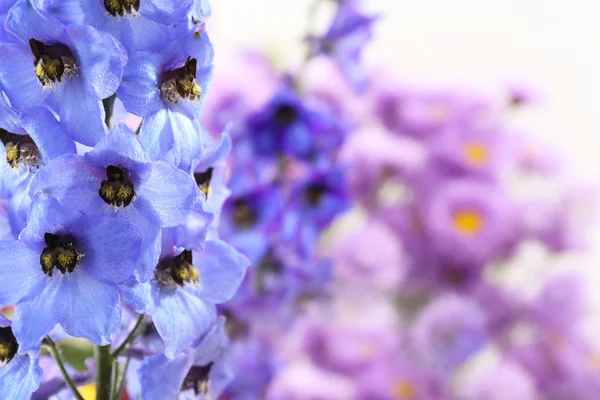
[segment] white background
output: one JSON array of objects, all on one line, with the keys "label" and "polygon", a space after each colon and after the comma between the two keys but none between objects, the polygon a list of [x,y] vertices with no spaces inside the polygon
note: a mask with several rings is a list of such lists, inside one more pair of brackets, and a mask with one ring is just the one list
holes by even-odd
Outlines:
[{"label": "white background", "polygon": [[[465,82],[484,87],[499,85],[509,79],[521,78],[540,89],[545,100],[542,106],[526,115],[521,122],[541,139],[557,147],[568,161],[576,175],[600,183],[600,0],[364,0],[370,10],[380,11],[383,16],[368,54],[369,63],[384,62],[406,80],[423,84]],[[293,60],[299,53],[297,42],[305,30],[308,0],[213,0],[214,16],[210,23],[210,31],[217,53],[217,61],[224,59],[223,54],[238,48],[263,48],[278,56],[280,60]],[[593,255],[575,261],[593,277],[595,298],[600,303],[600,228],[595,230]]]}]

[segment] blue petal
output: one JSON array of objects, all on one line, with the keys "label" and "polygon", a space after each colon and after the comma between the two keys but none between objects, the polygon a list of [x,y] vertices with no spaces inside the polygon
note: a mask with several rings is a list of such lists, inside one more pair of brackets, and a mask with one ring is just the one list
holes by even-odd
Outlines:
[{"label": "blue petal", "polygon": [[16,111],[7,103],[4,97],[0,95],[0,126],[10,132],[21,134],[26,132],[22,132],[20,118]]},{"label": "blue petal", "polygon": [[173,28],[144,17],[144,15],[134,19],[128,19],[124,21],[122,31],[123,31],[122,38],[123,44],[127,47],[131,54],[141,51],[153,51],[160,52],[163,48],[167,40],[172,34]]},{"label": "blue petal", "polygon": [[[138,266],[141,254],[142,234],[136,227],[120,218],[103,216],[89,217],[83,223],[78,221],[80,231],[77,236],[85,250],[85,256],[81,266],[88,268],[90,274],[98,279],[119,283],[124,281],[133,275],[133,271]],[[70,233],[75,233],[77,227],[73,227]]]},{"label": "blue petal", "polygon": [[214,304],[222,303],[231,299],[235,294],[244,277],[249,263],[248,259],[229,245],[221,241],[206,241],[203,252],[193,252],[193,262],[198,271],[200,279],[199,283],[192,288],[185,290],[190,290],[203,299]]},{"label": "blue petal", "polygon": [[29,0],[19,0],[9,11],[5,23],[5,28],[19,38],[23,43],[27,43],[29,39],[33,38],[42,42],[47,42],[54,43],[58,37],[60,37],[64,27],[60,22],[55,19],[36,10]]},{"label": "blue petal", "polygon": [[13,305],[29,294],[37,293],[44,281],[45,276],[41,269],[39,258],[43,247],[29,246],[20,241],[1,241],[0,246],[0,275],[2,278],[2,283],[0,286],[0,306],[6,306]]},{"label": "blue petal", "polygon": [[99,31],[92,27],[79,25],[71,25],[66,28],[67,34],[71,41],[71,49],[76,53],[77,59],[80,65],[81,77],[85,83],[85,87],[87,91],[96,95],[96,100],[106,98],[112,95],[116,91],[119,86],[127,60],[127,54],[124,48],[109,34],[105,32]]},{"label": "blue petal", "polygon": [[193,4],[193,0],[146,0],[141,3],[140,10],[140,14],[152,20],[166,25],[173,24],[186,17],[191,10]]},{"label": "blue petal", "polygon": [[[107,205],[98,194],[102,181],[105,177],[105,170],[96,168],[85,161],[84,157],[73,154],[68,154],[58,157],[48,163],[40,170],[34,176],[30,186],[30,196],[45,194],[55,197],[63,207],[73,210],[80,210],[91,214],[104,211]],[[39,217],[43,217],[43,212]]]},{"label": "blue petal", "polygon": [[119,299],[119,293],[117,285],[104,281],[98,280],[83,268],[77,268],[68,276],[58,278],[63,282],[60,295],[57,300],[62,302],[62,311],[59,321],[66,332],[71,336],[84,338],[97,345],[106,345],[112,342],[120,325],[122,311]]},{"label": "blue petal", "polygon": [[126,168],[130,171],[135,171],[136,174],[143,173],[147,167],[141,164],[151,163],[151,159],[142,146],[137,135],[124,124],[120,124],[112,129],[109,135],[105,137],[89,152],[84,156],[98,166],[118,165]]},{"label": "blue petal", "polygon": [[19,239],[27,242],[40,243],[44,243],[44,234],[48,232],[50,233],[61,232],[68,226],[81,217],[81,213],[67,210],[53,197],[43,193],[38,193],[33,199],[27,225],[23,231],[19,234]]},{"label": "blue petal", "polygon": [[209,145],[204,148],[201,156],[195,168],[196,171],[203,171],[223,160],[228,156],[232,148],[232,142],[229,133],[223,133],[218,139],[218,141],[210,137],[205,137],[204,140],[209,141]]},{"label": "blue petal", "polygon": [[125,69],[121,83],[117,91],[117,95],[129,112],[142,117],[145,117],[162,109],[165,106],[160,97],[159,84],[161,69],[162,57],[158,54],[147,52],[141,52],[131,57]]},{"label": "blue petal", "polygon": [[30,50],[22,46],[11,44],[0,44],[0,86],[10,101],[12,106],[17,109],[25,109],[39,105],[47,98],[50,92],[44,91],[42,86],[34,71],[34,57]]},{"label": "blue petal", "polygon": [[170,117],[172,113],[167,109],[162,109],[157,112],[149,115],[143,121],[140,132],[140,140],[146,150],[150,155],[152,159],[157,159],[168,152],[172,148],[173,138],[173,132],[170,125]]},{"label": "blue petal", "polygon": [[51,112],[44,108],[36,107],[23,112],[21,123],[23,127],[32,138],[36,144],[45,163],[61,155],[71,153],[76,153],[76,146],[72,139],[69,138],[64,130]]},{"label": "blue petal", "polygon": [[34,350],[40,346],[42,340],[59,321],[60,314],[63,312],[63,308],[67,302],[74,302],[79,300],[69,298],[65,296],[64,283],[68,280],[58,277],[46,279],[42,289],[33,296],[25,300],[18,302],[15,306],[15,313],[13,319],[13,332],[19,344],[19,353],[23,353]]},{"label": "blue petal", "polygon": [[133,202],[133,206],[120,210],[121,216],[140,230],[144,235],[142,243],[142,258],[135,272],[137,277],[140,281],[145,282],[151,277],[155,268],[158,263],[161,251],[161,230],[158,222],[154,216],[145,198],[139,198]]},{"label": "blue petal", "polygon": [[0,388],[2,388],[2,398],[9,400],[26,400],[31,398],[31,394],[39,387],[43,372],[38,363],[37,357],[31,354],[17,355],[6,365],[0,367]]},{"label": "blue petal", "polygon": [[64,124],[68,134],[74,140],[87,146],[93,146],[105,136],[107,132],[106,126],[104,121],[105,113],[101,100],[94,98],[86,89],[82,80],[78,78],[72,78],[66,80],[63,84],[59,86],[61,90],[54,91],[50,97],[60,105],[60,110],[59,112],[61,124]]},{"label": "blue petal", "polygon": [[163,161],[157,161],[152,164],[152,171],[148,179],[140,184],[136,189],[139,197],[143,197],[149,204],[152,208],[152,212],[160,222],[161,227],[167,227],[174,226],[182,222],[187,216],[196,202],[199,190],[193,178],[187,174],[168,163]]},{"label": "blue petal", "polygon": [[175,289],[160,290],[156,287],[152,289],[154,302],[150,313],[161,338],[165,341],[165,355],[171,359],[176,357],[189,347],[210,329],[216,318],[216,311],[214,306],[183,290]]},{"label": "blue petal", "polygon": [[193,357],[186,355],[173,360],[168,359],[162,355],[156,356],[152,356],[143,361],[143,362],[138,370],[138,374],[141,386],[142,398],[146,400],[154,400],[177,399],[182,384],[193,363]]},{"label": "blue petal", "polygon": [[132,277],[125,282],[119,285],[120,290],[123,301],[136,312],[140,314],[147,314],[150,312],[152,301],[152,297],[151,293],[152,289],[152,285],[148,282],[143,283],[139,282],[136,278]]},{"label": "blue petal", "polygon": [[191,169],[192,159],[200,154],[201,150],[201,143],[200,124],[196,121],[194,121],[182,114],[177,112],[172,112],[170,120],[172,128],[173,142],[173,152],[174,164],[183,170],[188,171]]}]

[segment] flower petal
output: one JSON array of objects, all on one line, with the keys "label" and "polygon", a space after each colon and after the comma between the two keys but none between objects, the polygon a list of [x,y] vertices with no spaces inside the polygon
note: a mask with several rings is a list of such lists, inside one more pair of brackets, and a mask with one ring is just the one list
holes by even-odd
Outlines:
[{"label": "flower petal", "polygon": [[159,84],[159,77],[161,73],[161,67],[162,59],[159,54],[147,52],[141,52],[131,57],[125,69],[121,83],[117,91],[117,95],[129,112],[142,117],[145,117],[162,109],[164,105],[160,97]]},{"label": "flower petal", "polygon": [[194,2],[193,0],[146,0],[141,3],[140,9],[140,13],[146,17],[157,22],[168,25],[169,24],[173,24],[186,17],[190,12]]},{"label": "flower petal", "polygon": [[48,96],[49,92],[44,91],[40,82],[35,73],[33,65],[34,61],[34,57],[30,50],[20,45],[8,44],[0,44],[0,77],[0,86],[5,93],[13,107],[21,110],[40,105]]},{"label": "flower petal", "polygon": [[170,111],[166,109],[162,109],[157,112],[151,114],[144,118],[140,132],[140,140],[145,149],[150,155],[153,160],[158,159],[161,155],[165,154],[171,149],[173,140],[173,134],[168,120],[170,117]]},{"label": "flower petal", "polygon": [[114,165],[125,167],[130,170],[144,169],[139,164],[151,163],[151,159],[142,146],[137,135],[124,124],[120,124],[110,131],[109,135],[104,137],[90,152],[86,153],[85,157],[93,161],[97,165],[107,166]]},{"label": "flower petal", "polygon": [[12,33],[16,36],[24,43],[33,38],[42,42],[56,42],[56,40],[61,34],[63,30],[63,25],[55,19],[36,10],[29,0],[18,0],[14,6],[9,10],[5,22],[5,26],[6,30]]},{"label": "flower petal", "polygon": [[206,301],[217,304],[230,300],[235,294],[244,277],[249,263],[248,259],[232,247],[224,242],[215,240],[206,241],[203,251],[193,253],[193,262],[199,273],[200,282],[190,289],[196,294]]},{"label": "flower petal", "polygon": [[77,221],[77,226],[71,228],[71,233],[77,233],[76,229],[80,229],[77,236],[85,250],[85,255],[81,267],[86,267],[91,275],[98,279],[119,283],[124,281],[133,275],[133,271],[138,266],[141,254],[142,234],[137,228],[121,218],[103,215],[92,217],[87,217],[82,221]]},{"label": "flower petal", "polygon": [[44,280],[44,275],[41,269],[39,257],[42,249],[38,249],[34,246],[30,246],[20,241],[1,241],[0,246],[0,275],[2,278],[2,283],[0,286],[0,306],[6,306],[13,305],[29,294],[39,292],[40,288]]},{"label": "flower petal", "polygon": [[158,332],[165,343],[165,355],[171,359],[176,357],[189,347],[209,330],[216,318],[216,311],[214,306],[183,290],[173,289],[160,290],[159,288],[153,288],[154,303],[152,307],[151,314]]},{"label": "flower petal", "polygon": [[177,398],[181,387],[185,378],[193,363],[193,357],[189,355],[185,355],[176,359],[172,360],[167,359],[164,355],[158,355],[149,357],[143,361],[138,370],[142,393],[142,398],[148,400],[154,400],[173,399]]},{"label": "flower petal", "polygon": [[35,142],[45,163],[63,154],[76,153],[76,147],[74,142],[68,136],[51,112],[44,108],[40,107],[36,107],[30,109],[23,113],[21,123],[23,127]]},{"label": "flower petal", "polygon": [[31,398],[32,393],[39,387],[43,372],[39,366],[36,357],[30,354],[16,355],[6,366],[0,366],[0,386],[2,389],[2,398],[13,400],[26,400]]},{"label": "flower petal", "polygon": [[159,221],[162,227],[167,227],[174,226],[182,222],[187,216],[192,209],[196,201],[199,191],[192,177],[168,163],[163,161],[157,161],[152,164],[152,171],[148,179],[140,184],[136,190],[139,196],[144,198],[149,204],[153,213]]},{"label": "flower petal", "polygon": [[33,199],[29,214],[27,226],[19,235],[19,239],[26,242],[43,243],[45,233],[54,233],[63,231],[65,227],[80,217],[82,213],[76,212],[69,212],[53,197],[43,193],[38,193]]},{"label": "flower petal", "polygon": [[119,285],[120,291],[124,302],[136,312],[142,314],[148,314],[152,300],[151,292],[152,290],[152,286],[149,282],[141,283],[136,278],[132,277],[125,282]]}]

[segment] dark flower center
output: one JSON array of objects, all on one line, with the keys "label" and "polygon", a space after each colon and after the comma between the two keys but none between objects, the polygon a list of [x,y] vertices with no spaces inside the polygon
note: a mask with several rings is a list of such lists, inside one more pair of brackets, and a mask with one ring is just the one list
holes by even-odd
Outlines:
[{"label": "dark flower center", "polygon": [[18,348],[18,344],[11,327],[0,327],[0,365],[7,364],[13,359],[17,352]]},{"label": "dark flower center", "polygon": [[280,125],[285,126],[289,126],[293,125],[296,121],[298,117],[298,113],[295,107],[289,104],[284,103],[281,104],[275,109],[274,116],[275,121]]},{"label": "dark flower center", "polygon": [[160,91],[164,99],[172,103],[176,103],[181,99],[186,99],[192,101],[199,101],[202,94],[202,90],[196,80],[197,59],[188,57],[184,65],[177,69],[165,72],[162,76],[160,88]]},{"label": "dark flower center", "polygon": [[263,294],[266,292],[265,281],[266,277],[271,276],[276,276],[281,274],[283,270],[283,266],[280,261],[276,259],[271,250],[262,260],[257,267],[255,280],[257,289],[259,293]]},{"label": "dark flower center", "polygon": [[304,191],[303,195],[305,202],[314,207],[318,206],[321,202],[324,195],[326,194],[328,190],[327,186],[321,183],[315,183],[308,186]]},{"label": "dark flower center", "polygon": [[207,199],[210,192],[210,184],[212,177],[213,172],[213,168],[211,167],[204,172],[200,172],[194,173],[194,178],[200,190],[204,193]]},{"label": "dark flower center", "polygon": [[136,195],[133,184],[129,179],[128,173],[127,169],[109,165],[106,170],[107,179],[102,181],[99,191],[100,197],[108,204],[118,207],[125,207],[129,205]]},{"label": "dark flower center", "polygon": [[126,14],[133,14],[138,12],[140,7],[140,0],[104,0],[104,6],[107,13],[114,17],[119,16],[123,16]]},{"label": "dark flower center", "polygon": [[40,256],[40,263],[42,267],[42,271],[48,276],[52,277],[54,268],[58,269],[63,274],[72,273],[79,262],[85,254],[77,249],[74,238],[70,236],[60,236],[45,232],[44,239],[46,246],[43,250]]},{"label": "dark flower center", "polygon": [[47,45],[33,38],[29,40],[30,48],[35,58],[34,63],[35,74],[43,86],[48,86],[56,82],[62,82],[63,76],[72,77],[78,76],[78,67],[74,56],[71,50],[65,45],[60,43],[51,45]]},{"label": "dark flower center", "polygon": [[244,199],[236,199],[233,204],[233,221],[236,226],[240,229],[249,229],[253,227],[257,221],[257,217],[254,211],[250,206],[248,202]]},{"label": "dark flower center", "polygon": [[36,145],[29,135],[19,135],[9,132],[4,129],[0,128],[0,140],[6,148],[6,161],[13,169],[17,169],[20,163],[30,169],[39,168],[42,164],[42,162],[39,151]]},{"label": "dark flower center", "polygon": [[199,282],[199,275],[197,270],[193,265],[192,255],[191,251],[186,250],[177,256],[166,258],[160,261],[155,272],[155,278],[162,287],[174,287],[174,285],[184,286],[187,283],[193,284]]},{"label": "dark flower center", "polygon": [[210,363],[205,366],[192,366],[185,378],[182,384],[181,388],[181,392],[193,389],[195,395],[203,394],[207,394],[209,390],[209,374],[214,363]]}]

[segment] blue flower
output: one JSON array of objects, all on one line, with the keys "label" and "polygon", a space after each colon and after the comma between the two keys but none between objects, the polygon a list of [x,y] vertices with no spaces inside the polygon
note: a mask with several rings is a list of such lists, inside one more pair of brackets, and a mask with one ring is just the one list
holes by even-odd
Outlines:
[{"label": "blue flower", "polygon": [[122,124],[112,130],[94,149],[82,156],[71,154],[61,156],[51,161],[34,176],[29,193],[43,192],[56,197],[61,204],[72,210],[80,210],[89,215],[100,214],[116,214],[138,227],[144,233],[143,258],[136,272],[142,281],[148,280],[158,261],[161,241],[160,228],[175,226],[183,222],[195,204],[199,191],[192,177],[168,163],[163,161],[152,162],[140,144],[136,134]]},{"label": "blue flower", "polygon": [[53,197],[39,194],[33,201],[27,226],[21,233],[18,240],[0,242],[0,274],[3,278],[3,284],[0,288],[0,305],[16,304],[13,329],[19,344],[19,352],[24,353],[39,346],[43,337],[58,323],[72,336],[85,338],[96,344],[104,345],[111,342],[119,325],[121,313],[117,283],[124,281],[131,276],[140,259],[141,235],[138,229],[122,220],[109,216],[91,217],[63,209]]},{"label": "blue flower", "polygon": [[17,354],[18,344],[12,330],[10,321],[0,314],[0,388],[2,388],[2,398],[12,400],[25,400],[30,398],[32,393],[38,388],[42,377],[42,370],[38,364],[39,357],[38,353],[33,351],[23,354]]},{"label": "blue flower", "polygon": [[152,318],[158,332],[165,342],[165,354],[170,359],[175,358],[207,332],[216,317],[215,305],[227,301],[234,295],[242,280],[248,265],[247,259],[222,241],[210,240],[205,243],[203,250],[198,252],[177,248],[166,248],[151,280],[143,284],[132,278],[121,286],[124,301],[138,313],[149,314]]},{"label": "blue flower", "polygon": [[18,44],[0,43],[0,88],[4,91],[12,106],[19,110],[25,110],[30,107],[45,104],[56,110],[69,135],[75,140],[86,145],[94,145],[105,135],[104,112],[101,100],[110,96],[115,92],[120,82],[127,58],[124,48],[107,33],[99,31],[91,27],[72,25],[66,27],[51,17],[40,13],[26,0],[21,0],[10,10],[6,20],[6,28],[21,40]]},{"label": "blue flower", "polygon": [[191,349],[179,358],[171,360],[163,355],[157,355],[146,358],[138,370],[141,387],[141,397],[147,400],[180,399],[215,399],[219,398],[223,390],[233,377],[231,369],[225,356],[225,351],[229,343],[224,327],[224,319],[220,318],[203,337],[195,349]]},{"label": "blue flower", "polygon": [[122,82],[117,92],[118,97],[123,103],[128,112],[144,118],[140,133],[140,140],[153,159],[157,159],[172,150],[175,165],[185,170],[189,170],[193,158],[198,155],[201,144],[201,128],[196,120],[200,113],[212,74],[213,48],[202,24],[193,29],[186,30],[169,43],[163,42],[165,47],[160,53],[138,52],[131,57],[124,73]]},{"label": "blue flower", "polygon": [[271,101],[260,111],[249,117],[247,123],[247,138],[253,145],[256,154],[263,157],[272,158],[282,155],[293,157],[308,161],[315,160],[321,153],[333,150],[342,143],[346,130],[344,125],[339,123],[338,116],[326,109],[315,107],[297,94],[289,83],[284,83],[276,93]]},{"label": "blue flower", "polygon": [[41,0],[41,9],[49,14],[66,23],[81,24],[91,26],[97,29],[111,34],[124,45],[130,54],[139,51],[160,51],[165,37],[173,33],[172,25],[186,18],[190,13],[194,0],[141,0],[137,1],[125,0],[108,1],[92,0]]},{"label": "blue flower", "polygon": [[360,61],[362,49],[366,42],[372,38],[372,25],[378,17],[366,16],[361,14],[357,8],[356,2],[352,1],[343,1],[340,5],[331,25],[323,37],[317,38],[308,38],[312,43],[312,50],[313,54],[324,54],[332,57],[345,77],[353,87],[362,92],[366,87],[366,77],[360,65]]}]

